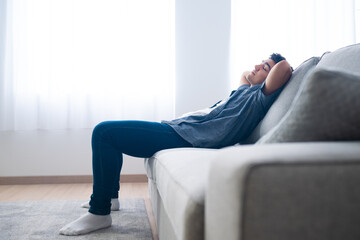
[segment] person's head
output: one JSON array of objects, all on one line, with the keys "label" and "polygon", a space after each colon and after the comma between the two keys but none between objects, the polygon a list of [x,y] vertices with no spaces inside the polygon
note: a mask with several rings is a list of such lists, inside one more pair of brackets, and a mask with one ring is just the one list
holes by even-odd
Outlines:
[{"label": "person's head", "polygon": [[264,60],[259,64],[255,65],[255,67],[253,71],[249,73],[246,77],[249,82],[252,86],[260,84],[262,84],[265,80],[273,66],[277,63],[283,60],[287,60],[280,54],[276,53],[272,53],[268,59]]}]

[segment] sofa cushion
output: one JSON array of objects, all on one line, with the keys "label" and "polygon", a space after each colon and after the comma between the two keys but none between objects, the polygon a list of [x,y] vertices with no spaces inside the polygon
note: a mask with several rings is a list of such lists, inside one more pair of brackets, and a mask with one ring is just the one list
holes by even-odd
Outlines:
[{"label": "sofa cushion", "polygon": [[288,110],[298,90],[301,83],[306,76],[316,65],[319,61],[321,57],[313,57],[303,62],[299,67],[297,67],[294,71],[291,78],[282,92],[277,99],[273,104],[263,119],[254,130],[250,136],[242,143],[247,144],[255,143],[259,138],[263,136],[269,131],[278,123]]},{"label": "sofa cushion", "polygon": [[347,72],[329,70],[318,68],[306,80],[295,99],[291,108],[283,119],[279,122],[280,123],[257,142],[260,143],[291,142],[312,141],[360,140],[360,99],[359,95],[360,83],[360,75]]},{"label": "sofa cushion", "polygon": [[159,194],[163,203],[163,206],[170,220],[178,239],[204,239],[204,201],[205,189],[208,171],[210,164],[215,156],[216,149],[184,148],[177,149],[170,149],[161,151],[157,153],[151,158],[146,160],[145,164],[149,178],[156,182]]},{"label": "sofa cushion", "polygon": [[360,74],[360,67],[359,69],[360,61],[360,44],[355,44],[345,47],[341,48],[333,52],[331,52],[325,53],[316,67],[317,68],[325,68],[331,70],[343,71]]}]

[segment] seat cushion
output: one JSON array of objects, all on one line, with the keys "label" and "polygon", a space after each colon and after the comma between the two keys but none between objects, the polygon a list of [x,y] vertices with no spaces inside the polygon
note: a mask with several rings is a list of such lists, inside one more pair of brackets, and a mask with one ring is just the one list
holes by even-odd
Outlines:
[{"label": "seat cushion", "polygon": [[157,189],[163,203],[163,206],[170,220],[178,239],[204,239],[204,201],[205,189],[208,176],[208,170],[212,161],[218,150],[214,149],[184,148],[174,149],[164,150],[157,153],[151,158],[146,160],[145,164],[149,178],[156,182]]},{"label": "seat cushion", "polygon": [[278,123],[285,114],[289,109],[292,102],[298,90],[301,83],[311,71],[316,66],[320,59],[319,57],[313,57],[303,62],[299,67],[297,67],[294,71],[291,78],[277,99],[273,104],[261,122],[257,126],[251,134],[242,144],[249,144],[254,143],[263,136]]}]

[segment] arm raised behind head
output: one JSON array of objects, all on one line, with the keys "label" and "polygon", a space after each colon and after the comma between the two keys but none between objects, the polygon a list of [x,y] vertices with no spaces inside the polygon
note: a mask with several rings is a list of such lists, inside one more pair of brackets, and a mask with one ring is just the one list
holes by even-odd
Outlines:
[{"label": "arm raised behind head", "polygon": [[269,95],[274,92],[285,84],[290,78],[292,74],[292,69],[288,62],[285,60],[278,62],[270,71],[265,81],[265,85],[263,89],[263,93],[266,95]]}]

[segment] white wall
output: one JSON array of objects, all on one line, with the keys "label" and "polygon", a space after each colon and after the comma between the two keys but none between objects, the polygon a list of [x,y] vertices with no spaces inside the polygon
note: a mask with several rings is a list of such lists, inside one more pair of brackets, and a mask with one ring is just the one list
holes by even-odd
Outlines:
[{"label": "white wall", "polygon": [[[176,79],[176,117],[186,112],[209,106],[228,95],[230,91],[230,84],[228,66],[229,57],[230,25],[230,0],[176,0]],[[87,175],[92,174],[91,165],[91,148],[90,143],[92,130],[83,130],[69,131],[64,130],[60,131],[8,132],[0,132],[0,176],[38,176],[61,175]],[[125,156],[122,174],[145,174],[143,159]]]},{"label": "white wall", "polygon": [[[53,131],[35,131],[11,132],[0,132],[0,176],[40,176],[63,175],[88,175],[92,174],[91,152],[91,138],[92,130],[87,129],[85,130],[76,130],[69,131],[65,130]],[[143,165],[143,159],[135,158],[131,158],[127,156],[124,160],[127,162],[123,166],[123,174],[140,174],[145,173]]]},{"label": "white wall", "polygon": [[192,111],[213,105],[214,103],[228,95],[230,90],[229,69],[230,24],[230,0],[178,0],[176,3],[176,60],[176,117],[188,111]]}]

